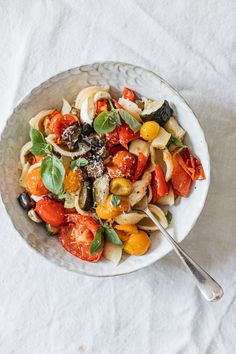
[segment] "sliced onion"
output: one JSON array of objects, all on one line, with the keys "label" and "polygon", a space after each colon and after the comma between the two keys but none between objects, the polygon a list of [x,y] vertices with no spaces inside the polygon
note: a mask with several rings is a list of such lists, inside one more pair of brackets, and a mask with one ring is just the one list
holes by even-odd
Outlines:
[{"label": "sliced onion", "polygon": [[166,165],[165,179],[167,182],[171,179],[173,171],[174,166],[173,163],[173,159],[171,154],[167,148],[166,147],[163,151],[163,159]]},{"label": "sliced onion", "polygon": [[19,181],[20,186],[21,186],[25,188],[26,186],[25,179],[28,173],[28,172],[30,165],[27,161],[23,166],[21,175]]},{"label": "sliced onion", "polygon": [[137,120],[137,121],[142,122],[142,120],[140,116],[142,111],[141,110],[136,103],[133,102],[129,100],[122,97],[118,99],[118,101],[121,106]]},{"label": "sliced onion", "polygon": [[37,115],[30,119],[29,123],[31,127],[36,129],[39,130],[40,130],[40,125],[44,119],[54,111],[55,110],[42,110],[44,111],[40,111]]},{"label": "sliced onion", "polygon": [[30,173],[35,169],[41,166],[41,161],[39,162],[34,164],[30,166],[30,167],[28,171],[28,173]]},{"label": "sliced onion", "polygon": [[164,196],[159,198],[157,203],[161,205],[171,206],[174,205],[175,200],[174,197],[174,193],[172,188],[170,185],[169,190],[169,191],[168,195]]},{"label": "sliced onion", "polygon": [[150,153],[150,144],[140,139],[136,139],[132,141],[129,146],[129,152],[137,156],[140,154],[138,153],[142,153],[147,157],[148,157]]},{"label": "sliced onion", "polygon": [[94,213],[87,211],[82,210],[79,205],[79,200],[80,190],[76,192],[75,197],[74,204],[75,202],[75,208],[78,213],[79,214],[81,215],[94,216],[95,213]]},{"label": "sliced onion", "polygon": [[158,136],[151,142],[152,147],[159,149],[164,149],[168,143],[170,139],[171,135],[171,134],[167,132],[164,128],[160,127],[158,134]]},{"label": "sliced onion", "polygon": [[104,91],[98,91],[94,96],[94,102],[95,104],[98,100],[103,99],[107,99],[111,98],[110,94],[108,92]]},{"label": "sliced onion", "polygon": [[20,159],[21,167],[23,170],[23,166],[24,166],[26,162],[25,159],[25,154],[26,156],[28,152],[29,154],[29,151],[32,146],[32,142],[30,141],[28,142],[24,145],[23,146],[21,149],[20,154]]},{"label": "sliced onion", "polygon": [[104,258],[110,261],[116,266],[118,265],[121,259],[122,255],[122,249],[118,246],[109,242],[105,242],[103,253]]},{"label": "sliced onion", "polygon": [[99,86],[92,86],[85,88],[80,91],[76,98],[75,103],[75,107],[81,109],[82,102],[89,97],[90,97],[93,99],[96,93],[99,92],[104,91],[108,92],[109,90],[109,86],[103,86],[105,87]]},{"label": "sliced onion", "polygon": [[64,98],[62,98],[63,103],[62,107],[61,112],[64,116],[64,114],[69,114],[71,110],[72,107],[71,106],[68,101]]},{"label": "sliced onion", "polygon": [[54,150],[60,154],[62,156],[70,157],[72,159],[85,153],[86,151],[82,153],[81,154],[81,150],[74,151],[72,152],[65,150],[60,147],[54,142],[55,136],[54,134],[50,134],[49,136],[45,138],[46,141],[53,146]]}]

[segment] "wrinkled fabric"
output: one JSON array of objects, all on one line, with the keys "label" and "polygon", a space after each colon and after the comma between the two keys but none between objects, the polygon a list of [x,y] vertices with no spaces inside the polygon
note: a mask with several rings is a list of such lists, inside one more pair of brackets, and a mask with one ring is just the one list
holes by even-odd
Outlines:
[{"label": "wrinkled fabric", "polygon": [[235,103],[236,81],[236,1],[198,0],[155,1],[151,0],[126,1],[90,0],[86,1],[70,0],[6,1],[0,0],[0,80],[1,108],[0,127],[2,131],[8,115],[18,101],[32,88],[56,73],[83,64],[107,60],[122,61],[141,65],[158,73],[182,94],[195,112],[205,132],[210,151],[212,172],[210,190],[203,213],[188,237],[181,245],[224,286],[225,296],[219,303],[208,303],[204,301],[180,262],[173,253],[144,270],[125,276],[103,279],[92,278],[69,272],[53,265],[29,248],[13,228],[2,204],[0,208],[0,270],[0,353],[35,354],[118,354],[122,353],[133,354],[232,354],[236,352],[236,264],[235,207],[236,181],[235,177],[236,145],[236,107]]}]

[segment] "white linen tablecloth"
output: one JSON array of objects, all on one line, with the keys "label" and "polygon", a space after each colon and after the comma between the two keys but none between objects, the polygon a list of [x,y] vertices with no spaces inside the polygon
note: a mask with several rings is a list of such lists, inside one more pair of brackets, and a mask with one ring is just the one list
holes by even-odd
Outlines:
[{"label": "white linen tablecloth", "polygon": [[14,229],[1,202],[0,216],[0,354],[117,354],[121,353],[134,354],[232,354],[236,352],[236,236],[235,232],[236,154],[236,108],[235,104],[236,82],[236,1],[176,0],[111,1],[107,0],[36,1],[24,0],[8,1],[0,0],[0,87],[1,107],[0,128],[3,128],[8,115],[19,99],[35,86],[60,71],[87,63],[106,60],[123,61],[137,64],[157,72],[174,86],[184,96],[195,112],[205,132],[211,154],[212,179],[209,195],[203,212],[196,225],[183,245],[224,287],[226,296],[218,303],[206,303],[173,252],[149,268],[130,275],[106,279],[95,279],[68,272],[50,263],[27,246]]}]

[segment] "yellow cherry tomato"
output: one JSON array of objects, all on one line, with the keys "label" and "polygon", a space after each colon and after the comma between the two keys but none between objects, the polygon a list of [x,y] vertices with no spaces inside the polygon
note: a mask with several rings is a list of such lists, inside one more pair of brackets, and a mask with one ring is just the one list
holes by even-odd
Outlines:
[{"label": "yellow cherry tomato", "polygon": [[113,178],[110,183],[110,190],[113,194],[121,196],[127,196],[131,193],[132,189],[132,183],[129,179],[120,177],[116,177],[118,178]]},{"label": "yellow cherry tomato", "polygon": [[155,139],[158,135],[160,127],[160,126],[157,122],[153,121],[148,121],[143,124],[140,130],[140,136],[145,140],[149,141]]},{"label": "yellow cherry tomato", "polygon": [[124,242],[124,251],[129,254],[133,255],[138,256],[145,254],[150,247],[151,246],[151,242],[150,238],[145,231],[138,231],[138,232],[131,234],[127,240],[127,241]]},{"label": "yellow cherry tomato", "polygon": [[136,233],[138,232],[138,229],[136,225],[132,224],[123,224],[121,225],[116,225],[115,228],[117,230],[123,231],[129,234]]},{"label": "yellow cherry tomato", "polygon": [[79,170],[73,170],[75,171],[69,170],[68,170],[64,179],[64,188],[65,192],[76,192],[79,188],[81,184],[82,178],[82,176]]},{"label": "yellow cherry tomato", "polygon": [[124,212],[128,211],[129,207],[128,199],[125,196],[121,197],[121,200],[117,207],[115,207],[112,203],[112,195],[110,195],[104,204],[98,204],[98,206],[96,208],[96,212],[98,216],[102,219],[108,219],[113,218],[123,213]]}]

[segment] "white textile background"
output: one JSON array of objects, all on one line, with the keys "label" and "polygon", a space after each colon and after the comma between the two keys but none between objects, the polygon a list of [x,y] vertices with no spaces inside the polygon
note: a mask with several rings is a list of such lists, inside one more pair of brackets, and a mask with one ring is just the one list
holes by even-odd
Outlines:
[{"label": "white textile background", "polygon": [[[1,104],[0,125],[1,131],[8,115],[19,99],[35,86],[58,72],[83,64],[106,60],[123,61],[141,65],[158,73],[179,91],[186,99],[195,112],[205,132],[211,155],[212,178],[210,192],[203,212],[198,222],[183,245],[224,287],[225,295],[222,301],[213,304],[204,302],[174,253],[169,255],[149,268],[127,276],[105,279],[95,279],[68,272],[51,264],[28,247],[14,229],[1,202],[0,212],[0,354],[121,354],[232,354],[236,352],[236,239],[235,231],[236,155],[236,111],[235,104],[236,80],[236,1],[198,0],[141,0],[135,1],[99,0],[59,0],[22,0],[8,1],[0,0],[0,90]],[[47,101],[41,104],[47,108]]]}]

